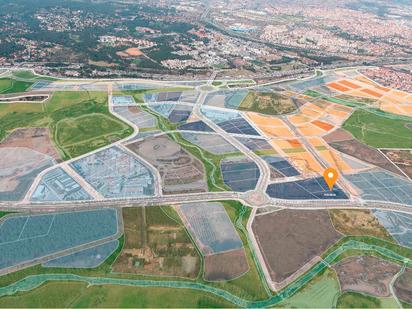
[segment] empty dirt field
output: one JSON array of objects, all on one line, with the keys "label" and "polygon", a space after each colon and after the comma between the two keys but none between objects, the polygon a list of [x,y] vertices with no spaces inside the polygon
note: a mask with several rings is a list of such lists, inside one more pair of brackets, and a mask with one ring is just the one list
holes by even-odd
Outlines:
[{"label": "empty dirt field", "polygon": [[262,92],[250,91],[242,102],[239,107],[240,110],[244,110],[267,114],[272,115],[277,115],[284,114],[292,112],[296,110],[296,106],[291,98],[282,94],[273,92]]},{"label": "empty dirt field", "polygon": [[372,214],[370,210],[329,210],[330,217],[336,230],[346,235],[355,236],[371,236],[393,241],[393,239],[388,232],[380,223],[378,219]]},{"label": "empty dirt field", "polygon": [[249,268],[245,253],[243,248],[239,249],[221,253],[219,254],[209,255],[205,257],[205,262],[204,279],[208,281],[217,281],[230,280],[239,277],[243,274],[247,272]]},{"label": "empty dirt field", "polygon": [[253,222],[252,227],[263,255],[273,281],[279,283],[286,279],[293,274],[311,260],[320,255],[330,246],[336,242],[342,235],[335,230],[333,226],[327,211],[319,210],[314,211],[312,210],[283,210],[269,214],[256,216]]},{"label": "empty dirt field", "polygon": [[342,291],[353,291],[366,293],[378,297],[385,297],[390,296],[389,284],[392,279],[400,269],[400,266],[371,256],[360,256],[356,257],[350,257],[343,260],[333,266],[337,273]]},{"label": "empty dirt field", "polygon": [[50,137],[50,133],[48,128],[28,128],[24,129],[17,129],[12,132],[7,138],[0,143],[0,148],[9,147],[25,147],[44,154],[56,160],[60,159],[59,155],[51,141]]},{"label": "empty dirt field", "polygon": [[392,150],[382,149],[381,151],[395,164],[408,176],[412,179],[412,150]]},{"label": "empty dirt field", "polygon": [[399,175],[403,175],[401,171],[389,160],[378,150],[372,147],[366,145],[360,142],[353,137],[350,133],[343,129],[338,129],[324,137],[325,141],[332,147],[338,151],[366,162],[377,166]]},{"label": "empty dirt field", "polygon": [[412,269],[408,268],[410,269],[406,269],[404,273],[397,279],[394,285],[395,293],[398,298],[402,301],[412,304]]},{"label": "empty dirt field", "polygon": [[205,178],[205,171],[202,163],[184,150],[181,146],[173,141],[166,135],[154,137],[149,137],[143,140],[128,145],[127,147],[132,151],[141,156],[152,164],[159,171],[162,182],[162,189],[164,194],[171,194],[195,192],[203,192],[207,191],[207,184]]},{"label": "empty dirt field", "polygon": [[[158,275],[168,275],[190,277],[192,278],[197,276],[200,266],[200,258],[194,245],[191,241],[184,227],[179,221],[178,215],[171,207],[145,207],[123,208],[123,214],[125,237],[125,243],[121,253],[114,264],[113,269],[114,272],[143,274]],[[169,216],[176,218],[176,221],[170,218]]]}]

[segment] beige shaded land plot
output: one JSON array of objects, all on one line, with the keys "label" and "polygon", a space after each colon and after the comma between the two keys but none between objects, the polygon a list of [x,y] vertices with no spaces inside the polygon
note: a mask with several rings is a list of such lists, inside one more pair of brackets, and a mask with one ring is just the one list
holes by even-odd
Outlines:
[{"label": "beige shaded land plot", "polygon": [[340,239],[342,235],[335,230],[333,226],[327,211],[319,210],[291,210],[287,209],[263,215],[256,216],[253,222],[252,227],[270,274],[271,278],[274,282],[281,282],[291,276],[308,262],[319,256],[330,246]]}]

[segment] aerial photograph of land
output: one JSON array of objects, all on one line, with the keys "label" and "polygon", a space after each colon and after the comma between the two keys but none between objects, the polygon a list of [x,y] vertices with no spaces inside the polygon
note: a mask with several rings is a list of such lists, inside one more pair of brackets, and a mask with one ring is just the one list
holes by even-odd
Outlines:
[{"label": "aerial photograph of land", "polygon": [[326,0],[188,1],[174,0],[88,0],[0,1],[0,308],[253,308],[264,307],[297,308],[412,308],[412,3],[407,0]]}]

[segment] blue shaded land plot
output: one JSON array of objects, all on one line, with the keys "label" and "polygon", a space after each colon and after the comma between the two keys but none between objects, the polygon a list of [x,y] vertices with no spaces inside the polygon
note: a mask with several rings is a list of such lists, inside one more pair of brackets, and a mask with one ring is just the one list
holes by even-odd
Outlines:
[{"label": "blue shaded land plot", "polygon": [[6,217],[0,226],[0,269],[6,268],[30,261],[71,248],[116,235],[118,231],[118,227],[117,212],[113,209],[103,209],[99,210],[39,215],[28,215]]},{"label": "blue shaded land plot", "polygon": [[40,182],[33,193],[30,198],[31,201],[63,201],[86,200],[91,200],[92,198],[78,183],[61,168],[57,168],[47,172],[42,178]]},{"label": "blue shaded land plot", "polygon": [[304,200],[305,199],[347,199],[346,194],[339,188],[335,185],[332,191],[330,191],[327,185],[322,177],[308,179],[289,182],[271,184],[268,186],[267,193],[271,198]]},{"label": "blue shaded land plot", "polygon": [[161,92],[157,94],[157,101],[171,101],[175,102],[179,101],[180,98],[182,94],[183,93],[178,91],[176,92]]},{"label": "blue shaded land plot", "polygon": [[229,133],[251,135],[259,135],[259,133],[242,117],[240,113],[234,111],[230,111],[224,110],[208,107],[202,106],[201,111],[204,115],[219,126],[224,130]]},{"label": "blue shaded land plot", "polygon": [[192,143],[214,154],[222,154],[227,153],[236,152],[239,150],[233,146],[228,142],[224,138],[217,134],[208,134],[198,133],[186,132],[182,132],[181,134],[183,138]]},{"label": "blue shaded land plot", "polygon": [[161,92],[159,93],[146,93],[144,96],[144,102],[148,103],[159,102],[175,102],[179,101],[182,92]]},{"label": "blue shaded land plot", "polygon": [[333,81],[337,79],[336,75],[332,74],[332,75],[317,77],[305,80],[294,82],[288,85],[289,88],[296,91],[303,91],[307,90],[311,88],[317,87]]},{"label": "blue shaded land plot", "polygon": [[225,121],[234,120],[236,119],[241,118],[241,114],[235,111],[230,111],[203,106],[202,105],[201,110],[202,114],[212,121],[217,124]]},{"label": "blue shaded land plot", "polygon": [[32,90],[37,90],[47,87],[52,82],[44,80],[43,80],[39,80],[35,82],[30,88]]},{"label": "blue shaded land plot", "polygon": [[156,126],[156,118],[150,114],[145,111],[142,110],[135,106],[131,107],[127,106],[115,106],[113,109],[115,113],[119,114],[122,117],[126,119],[140,128],[151,128]]},{"label": "blue shaded land plot", "polygon": [[237,137],[238,140],[249,149],[253,151],[262,150],[269,150],[274,148],[266,141],[267,140],[261,139],[253,138]]},{"label": "blue shaded land plot", "polygon": [[192,112],[192,106],[182,105],[177,105],[170,114],[168,118],[172,123],[176,123],[180,122],[185,121],[188,119]]},{"label": "blue shaded land plot", "polygon": [[246,160],[225,160],[221,162],[221,168],[223,179],[225,184],[229,186],[233,191],[244,192],[255,189],[257,183],[260,176],[260,172],[257,166],[254,162]]},{"label": "blue shaded land plot", "polygon": [[217,124],[224,130],[229,133],[244,135],[259,135],[259,134],[246,120],[242,118],[237,118],[239,119],[225,121]]},{"label": "blue shaded land plot", "polygon": [[193,106],[189,105],[178,104],[170,103],[164,103],[156,104],[158,103],[154,104],[149,104],[148,107],[152,110],[159,114],[168,119],[173,123],[176,123],[184,121],[188,119],[192,111]]},{"label": "blue shaded land plot", "polygon": [[126,105],[126,106],[130,105],[132,106],[137,104],[132,96],[124,95],[113,95],[112,98],[112,104],[116,106],[117,105]]},{"label": "blue shaded land plot", "polygon": [[186,131],[190,131],[209,132],[213,132],[213,131],[207,124],[202,121],[196,121],[194,122],[186,123],[179,126],[178,127],[179,130]]},{"label": "blue shaded land plot", "polygon": [[148,84],[142,83],[114,83],[113,88],[113,90],[121,91],[136,90],[141,90],[148,89],[146,90],[158,88],[159,86],[147,83]]},{"label": "blue shaded land plot", "polygon": [[155,112],[166,118],[168,118],[171,113],[176,106],[176,104],[164,103],[162,104],[152,104],[148,105],[149,108]]},{"label": "blue shaded land plot", "polygon": [[204,202],[206,203],[186,204],[180,206],[180,211],[188,229],[199,246],[203,255],[209,255],[242,248],[243,244],[222,204],[215,202]]},{"label": "blue shaded land plot", "polygon": [[200,94],[199,92],[195,91],[183,91],[181,95],[179,100],[180,102],[191,103],[196,103]]},{"label": "blue shaded land plot", "polygon": [[345,175],[345,178],[361,190],[361,197],[365,200],[371,200],[384,201],[412,205],[412,182],[408,180],[385,171],[375,170],[376,171],[363,172],[355,174]]},{"label": "blue shaded land plot", "polygon": [[29,148],[23,147],[2,147],[0,150],[0,201],[17,201],[23,199],[34,180],[38,175],[39,173],[55,164],[54,158]]},{"label": "blue shaded land plot", "polygon": [[238,108],[243,100],[247,96],[248,92],[247,90],[222,90],[210,94],[206,97],[205,102],[206,105],[210,105],[214,106],[227,108],[234,109],[238,109]]},{"label": "blue shaded land plot", "polygon": [[114,240],[104,244],[90,248],[46,262],[41,266],[47,267],[70,268],[95,268],[101,265],[117,248],[119,244],[119,240]]},{"label": "blue shaded land plot", "polygon": [[145,196],[152,196],[154,193],[154,176],[148,167],[132,155],[115,146],[92,154],[70,163],[71,167],[75,169],[77,173],[83,177],[88,183],[105,197],[110,198],[136,197]]},{"label": "blue shaded land plot", "polygon": [[264,156],[263,159],[273,168],[284,176],[287,177],[297,176],[301,174],[287,161],[283,158],[282,157],[270,156]]},{"label": "blue shaded land plot", "polygon": [[373,213],[379,221],[398,242],[401,245],[406,246],[412,248],[412,214],[400,213],[401,212],[378,210],[374,210]]},{"label": "blue shaded land plot", "polygon": [[[45,162],[43,162],[38,166],[30,171],[26,174],[18,177],[16,177],[17,184],[12,191],[0,191],[0,201],[17,201],[23,199],[36,177],[44,170],[54,165],[54,160],[50,159]],[[0,180],[2,178],[0,174]],[[2,172],[0,169],[0,173]]]}]

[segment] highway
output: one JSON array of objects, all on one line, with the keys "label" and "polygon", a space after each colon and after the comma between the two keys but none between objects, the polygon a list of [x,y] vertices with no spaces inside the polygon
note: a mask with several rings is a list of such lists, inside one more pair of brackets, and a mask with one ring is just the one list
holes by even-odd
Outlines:
[{"label": "highway", "polygon": [[22,203],[4,202],[0,203],[0,211],[29,212],[50,212],[68,210],[89,209],[111,207],[129,207],[133,206],[138,207],[144,206],[171,205],[207,201],[230,200],[237,200],[252,208],[259,208],[271,206],[288,209],[298,209],[302,210],[309,209],[372,209],[390,210],[412,214],[412,206],[407,205],[381,201],[366,201],[344,200],[290,200],[270,199],[269,197],[265,203],[257,205],[250,198],[250,192],[241,193],[228,191],[222,192],[209,192],[173,195],[169,195],[124,199],[115,199],[82,201],[72,201],[49,203],[42,203],[28,202]]}]

